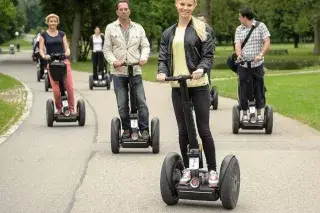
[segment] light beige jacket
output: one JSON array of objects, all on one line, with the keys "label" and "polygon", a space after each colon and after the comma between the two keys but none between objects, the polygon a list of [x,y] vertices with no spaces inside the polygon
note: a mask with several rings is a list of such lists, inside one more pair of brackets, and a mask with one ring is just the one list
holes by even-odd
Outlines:
[{"label": "light beige jacket", "polygon": [[[148,59],[150,51],[150,45],[143,28],[141,25],[130,20],[129,33],[129,39],[127,44],[124,36],[121,30],[119,20],[117,20],[107,25],[105,32],[105,38],[103,50],[105,58],[110,65],[110,70],[111,74],[118,75],[128,75],[127,67],[121,67],[119,71],[113,67],[113,62],[117,60],[124,62],[130,63],[134,63],[138,62],[143,59]],[[134,75],[141,74],[142,71],[140,66],[134,66]]]}]

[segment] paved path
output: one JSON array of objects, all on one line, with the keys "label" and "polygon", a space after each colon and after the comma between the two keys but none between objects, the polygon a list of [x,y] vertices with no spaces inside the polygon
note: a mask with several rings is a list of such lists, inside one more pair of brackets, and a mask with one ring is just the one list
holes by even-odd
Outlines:
[{"label": "paved path", "polygon": [[[36,82],[35,65],[30,62],[29,57],[20,52],[0,65],[0,71],[21,78],[33,91],[34,102],[31,114],[14,134],[0,146],[0,212],[47,212],[72,212],[76,213],[107,212],[182,212],[225,212],[220,201],[214,202],[181,201],[175,206],[167,207],[161,199],[159,185],[161,165],[166,154],[171,151],[178,151],[177,132],[171,101],[169,85],[144,82],[150,113],[150,119],[155,116],[160,117],[161,144],[160,153],[156,155],[151,153],[151,148],[134,150],[128,149],[120,149],[120,154],[112,155],[110,145],[110,122],[113,116],[118,116],[113,88],[109,91],[102,88],[96,88],[91,92],[88,87],[88,73],[73,72],[77,98],[82,97],[86,100],[87,118],[86,127],[67,126],[55,123],[53,129],[45,126],[45,101],[53,95],[44,91],[44,83]],[[211,111],[211,127],[216,144],[218,168],[225,155],[232,153],[239,157],[241,173],[241,189],[237,208],[232,212],[250,213],[291,212],[320,212],[320,205],[318,197],[320,193],[320,152],[320,133],[305,125],[275,113],[274,130],[273,135],[265,135],[263,131],[247,131],[235,136],[231,131],[231,110],[236,101],[220,97],[218,111]]]}]

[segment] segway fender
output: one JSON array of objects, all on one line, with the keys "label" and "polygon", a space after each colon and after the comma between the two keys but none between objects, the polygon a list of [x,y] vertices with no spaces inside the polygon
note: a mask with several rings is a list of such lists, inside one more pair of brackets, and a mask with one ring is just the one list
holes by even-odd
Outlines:
[{"label": "segway fender", "polygon": [[174,152],[169,152],[171,153],[168,153],[164,161],[164,165],[162,166],[165,166],[166,176],[167,182],[171,189],[172,194],[174,195],[174,193],[175,189],[171,187],[175,187],[174,186],[173,178],[172,180],[174,169],[173,171],[174,166],[179,160],[182,161],[180,155]]},{"label": "segway fender", "polygon": [[229,164],[234,157],[235,159],[235,155],[227,155],[224,159],[222,163],[221,164],[220,171],[220,175],[219,182],[222,183],[225,175],[225,173],[229,165]]}]

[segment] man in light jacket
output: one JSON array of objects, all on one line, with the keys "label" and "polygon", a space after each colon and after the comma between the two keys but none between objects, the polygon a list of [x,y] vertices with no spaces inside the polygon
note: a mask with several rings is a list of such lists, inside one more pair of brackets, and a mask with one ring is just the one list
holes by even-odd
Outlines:
[{"label": "man in light jacket", "polygon": [[140,24],[134,22],[129,18],[130,14],[130,7],[126,0],[119,0],[116,7],[117,20],[107,25],[105,32],[105,40],[103,49],[105,58],[110,65],[110,71],[113,76],[114,89],[116,96],[119,114],[121,119],[123,133],[122,138],[131,138],[131,133],[129,113],[129,109],[128,82],[129,84],[128,70],[126,66],[121,66],[122,62],[131,63],[139,63],[139,65],[133,67],[133,81],[135,85],[137,97],[137,107],[139,114],[139,130],[140,128],[142,138],[146,140],[149,138],[149,112],[146,100],[141,73],[142,73],[141,67],[147,62],[150,51],[150,45],[143,28]]}]

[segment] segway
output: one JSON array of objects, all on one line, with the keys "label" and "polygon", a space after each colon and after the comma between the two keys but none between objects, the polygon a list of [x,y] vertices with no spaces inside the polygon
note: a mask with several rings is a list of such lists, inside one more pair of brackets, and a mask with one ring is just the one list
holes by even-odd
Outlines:
[{"label": "segway", "polygon": [[9,46],[9,52],[10,54],[14,54],[15,53],[14,46],[15,45],[11,44]]},{"label": "segway", "polygon": [[65,62],[64,63],[65,55],[63,54],[51,54],[50,57],[49,67],[50,73],[54,81],[58,81],[61,95],[62,114],[55,113],[54,102],[52,99],[48,99],[46,105],[46,112],[47,126],[52,127],[54,121],[59,122],[74,122],[78,121],[79,126],[85,126],[85,103],[83,99],[77,101],[77,115],[72,115],[69,108],[67,98],[67,94],[65,90],[64,84],[64,80],[66,79],[67,72],[67,68]]},{"label": "segway", "polygon": [[[257,116],[255,104],[256,102],[254,95],[253,73],[252,69],[248,69],[247,71],[249,75],[248,82],[247,82],[249,86],[248,89],[248,99],[249,115],[248,113],[249,121],[247,122],[243,122],[240,113],[242,110],[240,106],[240,89],[241,91],[240,84],[240,78],[238,78],[238,104],[233,107],[232,112],[232,130],[233,134],[238,134],[240,128],[246,130],[260,130],[265,129],[265,134],[271,134],[273,129],[273,110],[271,106],[270,105],[266,105],[264,109],[264,121],[262,122],[257,122]],[[238,65],[242,63],[246,63],[248,64],[252,62],[253,60],[251,61],[245,61],[237,62]],[[266,103],[265,97],[264,99],[264,103]]]},{"label": "segway", "polygon": [[213,86],[210,91],[210,107],[211,105],[213,110],[217,110],[218,108],[218,90],[216,86]]},{"label": "segway", "polygon": [[39,55],[35,56],[36,58],[36,62],[37,76],[37,80],[39,83],[42,78],[43,80],[43,76],[41,76],[41,64]]},{"label": "segway", "polygon": [[148,140],[143,139],[139,133],[138,120],[139,115],[138,115],[135,85],[133,82],[133,66],[140,63],[127,64],[123,62],[122,66],[128,66],[130,98],[130,115],[131,133],[131,137],[126,139],[121,137],[121,122],[118,117],[114,117],[111,122],[111,149],[114,154],[119,153],[120,147],[125,148],[145,148],[152,147],[152,152],[155,154],[159,153],[160,147],[159,148],[160,132],[159,119],[156,117],[152,118],[151,123],[151,132],[150,136]]},{"label": "segway", "polygon": [[233,155],[227,155],[221,164],[219,178],[219,185],[214,188],[209,187],[208,182],[209,175],[207,170],[203,169],[202,146],[198,144],[197,140],[196,131],[194,120],[192,113],[186,80],[192,78],[191,74],[178,76],[166,77],[165,81],[178,81],[180,85],[181,97],[184,108],[183,108],[189,141],[188,154],[191,173],[191,182],[187,185],[180,185],[179,182],[182,176],[182,171],[185,169],[183,163],[182,157],[178,154],[174,152],[168,153],[162,164],[160,182],[161,195],[164,202],[168,205],[175,205],[181,199],[193,200],[216,201],[220,198],[222,202],[223,207],[227,209],[231,209],[235,208],[238,200],[240,188],[240,169],[238,159]]},{"label": "segway", "polygon": [[50,87],[51,89],[50,77],[49,79],[48,70],[46,66],[44,68],[44,81],[45,91],[48,92],[49,90]]},{"label": "segway", "polygon": [[45,72],[42,76],[41,73],[41,69],[42,69],[46,69],[44,67],[42,68],[41,65],[41,58],[39,57],[42,57],[38,54],[37,54],[36,58],[35,62],[36,60],[37,74],[37,80],[39,83],[41,79],[45,79]]},{"label": "segway", "polygon": [[[89,78],[89,89],[92,90],[94,86],[95,87],[106,87],[108,91],[109,90],[110,90],[111,85],[111,81],[109,73],[106,72],[106,66],[100,67],[100,63],[99,63],[101,59],[100,55],[98,55],[98,70],[97,75],[98,79],[93,79],[93,75],[90,75]],[[103,53],[101,52],[97,52],[98,54],[102,54],[103,57]]]}]

